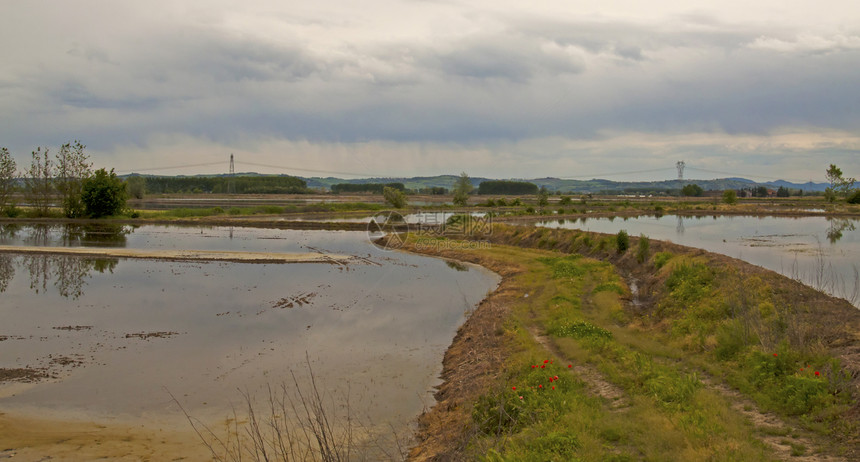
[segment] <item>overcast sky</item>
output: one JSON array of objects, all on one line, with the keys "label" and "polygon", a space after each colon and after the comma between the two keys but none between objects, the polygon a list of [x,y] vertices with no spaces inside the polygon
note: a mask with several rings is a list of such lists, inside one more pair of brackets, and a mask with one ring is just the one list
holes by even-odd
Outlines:
[{"label": "overcast sky", "polygon": [[687,162],[686,178],[744,177],[756,179],[822,180],[828,163],[840,165],[848,176],[860,176],[860,5],[856,0],[584,1],[434,0],[196,1],[68,1],[2,0],[0,8],[0,146],[9,147],[22,169],[37,146],[57,147],[76,138],[86,145],[96,167],[114,167],[120,173],[186,174],[227,172],[230,152],[236,155],[236,170],[319,176],[356,174],[378,176],[457,174],[502,178],[565,177],[623,180],[672,179],[678,159]]}]

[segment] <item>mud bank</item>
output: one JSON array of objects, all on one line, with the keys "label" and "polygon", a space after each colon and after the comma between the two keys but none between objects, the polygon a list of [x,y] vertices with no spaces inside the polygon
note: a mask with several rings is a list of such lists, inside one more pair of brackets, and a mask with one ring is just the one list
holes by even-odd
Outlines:
[{"label": "mud bank", "polygon": [[67,255],[85,257],[105,257],[178,261],[218,261],[248,263],[326,263],[343,264],[358,261],[356,257],[347,255],[316,253],[281,253],[193,250],[143,250],[119,248],[85,248],[63,247],[21,246],[1,246],[0,253],[21,254]]}]

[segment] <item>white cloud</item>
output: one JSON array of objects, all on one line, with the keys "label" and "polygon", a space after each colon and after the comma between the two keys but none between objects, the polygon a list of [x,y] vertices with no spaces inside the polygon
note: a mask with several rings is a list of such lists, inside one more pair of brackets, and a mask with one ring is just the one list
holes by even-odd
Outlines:
[{"label": "white cloud", "polygon": [[760,36],[750,44],[750,48],[776,51],[786,53],[830,53],[843,51],[860,50],[860,34],[856,35],[846,35],[840,34],[828,36],[805,34],[801,34],[791,39],[781,39],[776,37]]}]

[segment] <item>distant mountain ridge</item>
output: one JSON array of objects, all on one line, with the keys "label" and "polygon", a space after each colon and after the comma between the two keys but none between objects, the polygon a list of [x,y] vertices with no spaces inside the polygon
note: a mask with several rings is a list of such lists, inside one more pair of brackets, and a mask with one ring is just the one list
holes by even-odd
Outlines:
[{"label": "distant mountain ridge", "polygon": [[[532,179],[510,178],[510,180],[531,182],[539,186],[545,186],[550,192],[575,193],[625,193],[654,192],[680,190],[686,184],[695,184],[705,190],[715,190],[740,189],[764,186],[770,189],[777,189],[781,187],[806,191],[823,191],[830,185],[826,183],[794,183],[782,180],[767,182],[758,182],[738,177],[709,180],[689,179],[680,180],[644,181],[621,182],[603,179],[579,180],[546,177]],[[309,188],[321,188],[330,189],[332,185],[342,183],[360,184],[371,183],[403,183],[406,188],[414,190],[426,189],[434,187],[453,189],[459,175],[438,175],[436,176],[402,177],[384,177],[353,179],[345,179],[333,177],[298,177],[305,181]],[[480,183],[487,180],[496,180],[498,178],[470,177],[472,184],[477,188]],[[290,176],[288,175],[270,175],[251,172],[236,173],[237,176]],[[179,177],[221,177],[229,174],[210,174],[208,175],[179,175]],[[159,175],[140,175],[144,176],[161,176]]]},{"label": "distant mountain ridge", "polygon": [[[695,179],[629,182],[621,182],[603,179],[575,180],[547,177],[532,179],[512,179],[514,180],[531,182],[539,186],[546,186],[547,190],[574,193],[627,192],[663,191],[679,190],[687,184],[695,184],[706,190],[714,190],[741,189],[762,186],[777,190],[780,186],[791,189],[800,189],[806,191],[824,191],[830,184],[809,182],[801,184],[781,180],[761,183],[742,178],[731,178],[708,180]],[[457,175],[440,175],[428,177],[402,177],[347,179],[330,177],[322,178],[318,177],[304,178],[310,188],[330,188],[331,184],[346,183],[387,183],[396,182],[403,183],[407,188],[416,190],[434,187],[441,187],[452,189],[458,177]],[[471,177],[472,184],[476,187],[482,182],[492,178]]]}]

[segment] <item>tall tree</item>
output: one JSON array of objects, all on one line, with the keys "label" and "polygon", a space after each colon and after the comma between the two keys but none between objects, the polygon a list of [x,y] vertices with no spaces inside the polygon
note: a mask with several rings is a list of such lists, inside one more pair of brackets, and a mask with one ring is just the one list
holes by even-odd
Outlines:
[{"label": "tall tree", "polygon": [[463,206],[467,205],[469,195],[473,189],[470,177],[463,171],[455,184],[453,192],[453,201],[454,205]]},{"label": "tall tree", "polygon": [[42,150],[38,146],[36,151],[32,151],[31,166],[24,172],[25,192],[26,201],[27,200],[37,216],[47,216],[55,192],[54,177],[55,167],[49,155],[49,149]]},{"label": "tall tree", "polygon": [[13,204],[12,201],[12,194],[15,188],[15,178],[17,165],[6,147],[0,147],[0,212],[9,210]]},{"label": "tall tree", "polygon": [[541,186],[537,194],[538,204],[540,207],[544,207],[548,206],[549,202],[548,197],[549,199],[549,192],[546,186]]},{"label": "tall tree", "polygon": [[830,186],[825,192],[825,197],[831,202],[839,195],[845,196],[852,188],[856,180],[855,178],[844,178],[842,170],[832,163],[825,173],[826,178],[830,184]]},{"label": "tall tree", "polygon": [[385,186],[383,190],[383,195],[386,201],[390,204],[395,208],[404,208],[407,204],[407,200],[405,194],[401,190],[391,187]]},{"label": "tall tree", "polygon": [[56,156],[56,187],[61,199],[64,215],[70,218],[75,218],[83,216],[85,211],[81,198],[83,180],[89,177],[92,173],[92,164],[88,162],[88,156],[84,153],[85,146],[76,140],[74,144],[68,143],[62,145]]}]

